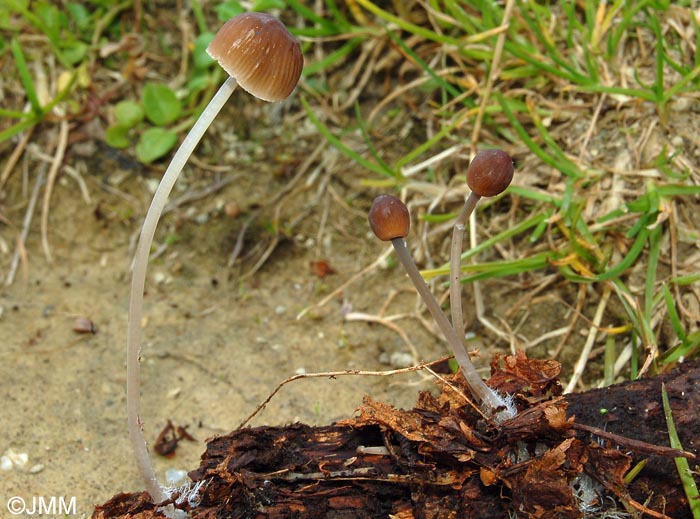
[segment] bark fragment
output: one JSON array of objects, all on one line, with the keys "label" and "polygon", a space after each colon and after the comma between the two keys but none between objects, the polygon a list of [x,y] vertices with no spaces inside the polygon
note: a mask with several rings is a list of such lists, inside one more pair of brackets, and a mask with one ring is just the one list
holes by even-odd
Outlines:
[{"label": "bark fragment", "polygon": [[[208,481],[200,492],[201,503],[194,509],[186,503],[176,506],[189,511],[192,518],[325,518],[332,519],[393,517],[403,519],[501,518],[516,510],[518,516],[539,519],[583,517],[583,511],[628,506],[657,517],[691,518],[672,457],[678,453],[667,448],[668,438],[660,400],[660,381],[665,380],[676,423],[689,458],[697,453],[700,437],[699,362],[687,363],[664,376],[563,397],[559,395],[558,367],[548,361],[532,361],[522,355],[495,360],[491,386],[516,389],[520,413],[513,419],[498,425],[488,422],[458,394],[464,388],[460,374],[445,378],[438,395],[422,392],[414,409],[403,411],[366,397],[356,417],[328,427],[310,427],[302,424],[244,429],[209,440],[199,468],[189,473],[192,481]],[[125,517],[149,518],[162,516],[144,494],[120,494],[95,509],[94,518]],[[630,486],[623,480],[630,467],[644,458],[648,463]]]}]

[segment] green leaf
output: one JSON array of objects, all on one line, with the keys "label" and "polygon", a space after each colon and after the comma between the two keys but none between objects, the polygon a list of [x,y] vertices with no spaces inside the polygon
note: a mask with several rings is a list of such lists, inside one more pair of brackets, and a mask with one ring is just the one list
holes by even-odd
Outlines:
[{"label": "green leaf", "polygon": [[205,50],[214,37],[213,33],[208,32],[199,35],[195,40],[193,54],[193,61],[195,69],[203,69],[209,67],[214,61]]},{"label": "green leaf", "polygon": [[143,90],[143,103],[146,117],[154,124],[160,126],[165,126],[177,120],[181,112],[181,104],[173,91],[165,85],[152,83],[148,83]]},{"label": "green leaf", "polygon": [[9,9],[18,12],[28,9],[29,0],[7,0],[6,5]]},{"label": "green leaf", "polygon": [[226,21],[231,18],[245,11],[238,0],[229,0],[219,4],[214,8],[217,13],[219,20]]},{"label": "green leaf", "polygon": [[69,13],[72,20],[77,28],[82,31],[88,29],[90,24],[90,13],[85,6],[79,3],[71,2],[66,5],[66,8]]},{"label": "green leaf", "polygon": [[199,92],[206,89],[211,83],[211,79],[209,75],[204,71],[195,71],[194,73],[186,85],[187,90],[190,96]]},{"label": "green leaf", "polygon": [[67,18],[65,14],[58,10],[56,6],[44,2],[40,2],[33,6],[34,12],[43,23],[43,27],[40,28],[45,31],[48,37],[58,43],[60,39],[60,34],[62,30],[67,24]]},{"label": "green leaf", "polygon": [[143,108],[138,104],[132,101],[126,100],[118,103],[115,107],[115,115],[118,125],[127,128],[133,128],[143,120],[144,116]]},{"label": "green leaf", "polygon": [[66,60],[68,64],[74,65],[80,63],[85,57],[87,53],[88,47],[86,43],[79,41],[70,41],[65,44],[63,48],[63,55]]},{"label": "green leaf", "polygon": [[255,11],[267,11],[271,9],[282,9],[286,7],[285,1],[279,0],[257,0],[253,3],[252,10]]},{"label": "green leaf", "polygon": [[105,132],[105,141],[110,147],[121,149],[128,147],[130,145],[130,141],[128,137],[129,128],[121,125],[114,125],[107,128]]},{"label": "green leaf", "polygon": [[168,153],[174,146],[177,142],[178,138],[176,133],[160,128],[152,128],[145,131],[141,136],[136,146],[136,153],[139,160],[144,163],[148,163],[152,162]]}]

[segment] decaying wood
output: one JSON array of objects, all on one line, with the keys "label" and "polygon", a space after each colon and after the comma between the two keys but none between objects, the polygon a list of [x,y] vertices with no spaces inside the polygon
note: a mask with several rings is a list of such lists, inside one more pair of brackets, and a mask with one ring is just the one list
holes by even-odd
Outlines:
[{"label": "decaying wood", "polygon": [[[173,495],[177,508],[189,511],[191,518],[325,518],[332,519],[395,518],[399,519],[504,518],[514,511],[518,517],[543,518],[579,518],[585,510],[628,510],[654,517],[691,518],[690,511],[672,458],[685,455],[693,468],[700,443],[700,362],[685,363],[663,376],[562,397],[557,376],[560,368],[556,362],[531,360],[521,354],[494,360],[490,385],[514,395],[520,410],[516,418],[501,424],[488,423],[464,400],[460,375],[448,376],[437,394],[421,393],[415,408],[405,412],[366,397],[356,417],[330,426],[312,427],[301,424],[243,429],[209,440],[199,468],[189,473],[193,482],[203,482],[196,495]],[[95,510],[94,519],[122,517],[147,518],[163,516],[144,493],[118,495]],[[665,382],[684,453],[670,449],[661,399],[661,382]],[[642,459],[647,464],[629,485],[623,477]]]}]

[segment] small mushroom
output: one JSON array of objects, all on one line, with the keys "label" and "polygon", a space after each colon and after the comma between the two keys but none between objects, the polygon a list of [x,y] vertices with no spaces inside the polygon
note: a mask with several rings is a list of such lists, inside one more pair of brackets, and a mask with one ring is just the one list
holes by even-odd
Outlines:
[{"label": "small mushroom", "polygon": [[368,214],[368,220],[373,233],[381,240],[391,242],[398,257],[414,286],[430,312],[447,341],[456,359],[472,393],[482,404],[489,411],[496,414],[505,404],[504,400],[493,390],[484,383],[472,363],[464,345],[464,340],[459,337],[440,308],[435,298],[422,277],[405,244],[404,239],[408,234],[410,226],[410,219],[408,209],[402,201],[392,195],[379,195],[373,202]]},{"label": "small mushroom", "polygon": [[450,263],[450,307],[453,327],[461,337],[464,337],[464,329],[461,299],[461,260],[463,236],[467,222],[481,197],[489,197],[498,195],[506,189],[512,180],[514,169],[512,158],[506,152],[496,149],[489,149],[478,152],[470,163],[467,173],[467,183],[471,191],[455,221],[451,246]]},{"label": "small mushroom", "polygon": [[514,172],[514,168],[512,159],[508,153],[498,149],[489,149],[478,152],[468,167],[467,176],[467,183],[472,192],[481,197],[490,197],[495,196],[503,192],[510,184],[512,180]]},{"label": "small mushroom", "polygon": [[146,489],[154,502],[162,502],[167,498],[158,482],[149,457],[140,419],[140,388],[139,363],[141,336],[141,320],[146,273],[149,255],[156,227],[174,184],[188,159],[211,123],[235,89],[238,84],[255,96],[268,101],[281,101],[290,95],[298,82],[303,64],[300,45],[278,20],[266,13],[244,13],[228,21],[215,36],[207,50],[230,75],[201,114],[174,155],[156,191],[143,223],[134,259],[127,334],[127,410],[130,438],[139,471],[146,485]]}]

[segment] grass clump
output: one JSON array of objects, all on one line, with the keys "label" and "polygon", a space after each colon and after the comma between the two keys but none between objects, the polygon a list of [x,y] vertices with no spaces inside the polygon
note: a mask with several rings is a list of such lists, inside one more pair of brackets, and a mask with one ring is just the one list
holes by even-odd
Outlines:
[{"label": "grass clump", "polygon": [[[504,291],[558,286],[555,297],[567,306],[568,323],[547,340],[543,353],[576,365],[568,389],[589,385],[664,369],[680,359],[697,355],[699,347],[697,302],[700,296],[693,265],[698,258],[696,222],[692,215],[700,190],[700,175],[694,149],[692,104],[697,102],[700,58],[697,16],[689,2],[568,2],[546,6],[531,2],[477,2],[470,6],[453,1],[402,4],[387,8],[368,0],[349,1],[350,13],[370,44],[383,50],[367,62],[388,85],[381,93],[367,89],[359,98],[375,97],[375,108],[345,113],[346,121],[356,121],[353,129],[334,123],[338,113],[327,110],[322,93],[312,92],[315,101],[305,100],[306,114],[328,141],[371,173],[360,181],[367,186],[400,188],[420,211],[424,236],[447,242],[444,223],[456,215],[456,202],[466,191],[462,176],[469,157],[480,147],[504,147],[515,157],[521,174],[507,192],[483,207],[482,214],[490,214],[489,205],[509,206],[510,214],[484,225],[480,244],[473,235],[472,248],[462,254],[462,283],[487,280]],[[478,317],[513,349],[542,344],[522,330],[527,297],[504,317],[508,326],[491,326],[483,311]],[[444,256],[427,265],[422,274],[428,279],[447,276],[450,268]],[[565,346],[583,333],[589,336],[583,356]],[[599,356],[598,369],[583,377],[588,360]]]}]

